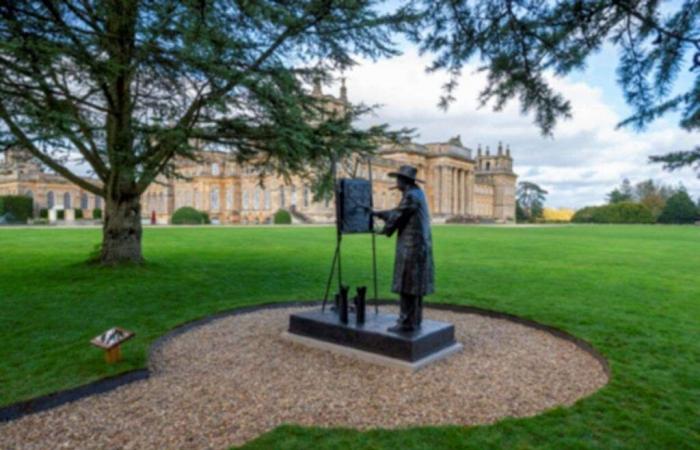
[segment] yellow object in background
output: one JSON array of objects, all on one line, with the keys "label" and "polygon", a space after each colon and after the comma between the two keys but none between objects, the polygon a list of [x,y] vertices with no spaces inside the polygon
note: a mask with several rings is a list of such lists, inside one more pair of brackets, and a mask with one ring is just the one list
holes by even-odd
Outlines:
[{"label": "yellow object in background", "polygon": [[543,217],[545,221],[562,221],[569,222],[573,216],[575,212],[573,209],[564,208],[558,209],[548,208],[544,208],[543,213]]}]

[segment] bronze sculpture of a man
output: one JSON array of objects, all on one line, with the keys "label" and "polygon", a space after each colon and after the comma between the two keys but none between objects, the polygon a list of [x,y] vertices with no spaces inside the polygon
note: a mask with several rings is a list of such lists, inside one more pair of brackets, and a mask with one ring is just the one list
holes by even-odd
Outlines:
[{"label": "bronze sculpture of a man", "polygon": [[399,171],[388,174],[396,178],[397,188],[403,193],[398,207],[390,210],[372,212],[386,223],[382,233],[390,236],[396,231],[398,232],[392,288],[393,292],[400,294],[400,315],[396,325],[390,328],[389,331],[400,332],[408,332],[416,330],[420,326],[422,319],[422,298],[434,291],[434,268],[432,252],[432,242],[428,207],[424,193],[417,184],[417,168],[406,165],[400,167]]}]

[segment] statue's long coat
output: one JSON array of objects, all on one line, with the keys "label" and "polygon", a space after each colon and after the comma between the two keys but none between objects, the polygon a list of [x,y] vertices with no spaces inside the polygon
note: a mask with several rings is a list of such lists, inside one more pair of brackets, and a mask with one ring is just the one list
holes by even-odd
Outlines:
[{"label": "statue's long coat", "polygon": [[424,193],[420,188],[414,185],[408,188],[403,195],[399,204],[395,209],[381,212],[377,215],[386,221],[384,233],[390,236],[398,230],[392,291],[396,293],[400,293],[423,296],[434,292],[434,270],[429,212]]}]

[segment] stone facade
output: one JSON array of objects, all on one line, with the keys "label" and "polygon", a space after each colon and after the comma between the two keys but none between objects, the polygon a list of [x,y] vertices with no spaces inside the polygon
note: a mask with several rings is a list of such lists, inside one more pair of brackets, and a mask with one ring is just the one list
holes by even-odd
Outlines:
[{"label": "stone facade", "polygon": [[[473,156],[472,151],[462,145],[458,136],[445,143],[418,144],[411,142],[382,146],[375,157],[371,158],[375,208],[391,208],[399,202],[399,191],[389,189],[396,184],[388,174],[404,163],[416,166],[427,196],[432,217],[439,222],[455,216],[471,217],[498,222],[514,221],[515,214],[515,184],[517,176],[513,172],[510,151],[499,145],[497,153],[492,156],[488,149]],[[334,220],[333,201],[314,202],[310,187],[305,180],[295,177],[288,181],[275,176],[262,176],[253,166],[242,166],[234,162],[225,153],[201,152],[198,162],[187,161],[177,165],[186,179],[160,180],[149,187],[142,198],[143,212],[145,219],[155,215],[158,223],[167,223],[175,210],[186,205],[207,212],[214,223],[269,223],[277,209],[291,210],[297,222],[328,223]],[[341,165],[339,176],[369,177],[367,163]],[[355,167],[354,173],[350,173],[346,166]]]},{"label": "stone facade", "polygon": [[78,187],[61,176],[43,171],[41,165],[26,153],[20,150],[12,149],[4,153],[4,159],[0,161],[0,195],[24,195],[34,198],[34,214],[38,217],[40,209],[57,210],[82,209],[84,217],[91,218],[94,208],[103,209],[103,199]]},{"label": "stone facade", "polygon": [[[255,166],[238,164],[229,154],[204,150],[199,152],[197,161],[185,160],[175,161],[182,178],[172,179],[158,178],[141,197],[144,222],[155,218],[157,223],[167,224],[176,209],[187,206],[207,212],[213,223],[230,224],[269,223],[278,209],[291,210],[294,222],[333,223],[335,215],[332,201],[315,202],[307,181],[295,176],[287,181],[278,176],[262,175]],[[418,168],[418,177],[422,179],[433,220],[439,222],[458,216],[504,223],[515,220],[515,185],[517,176],[514,172],[510,149],[499,144],[495,153],[478,148],[476,152],[464,146],[458,136],[446,142],[422,144],[406,141],[399,144],[383,145],[371,160],[375,208],[382,209],[394,207],[400,199],[400,193],[392,188],[396,182],[387,175],[403,164],[410,164]],[[23,194],[34,196],[35,209],[57,207],[83,209],[86,217],[94,207],[101,207],[101,199],[80,189],[59,176],[43,172],[40,166],[18,151],[9,151],[0,169],[0,194]],[[330,112],[338,113],[347,99],[347,93],[343,85],[339,99],[322,93],[317,84],[312,94],[323,97],[328,103]],[[339,176],[368,177],[367,163],[357,164],[339,164]]]}]

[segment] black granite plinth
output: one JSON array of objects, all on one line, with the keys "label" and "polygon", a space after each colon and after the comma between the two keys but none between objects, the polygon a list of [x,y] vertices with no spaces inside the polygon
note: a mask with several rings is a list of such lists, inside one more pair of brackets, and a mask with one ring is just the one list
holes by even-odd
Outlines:
[{"label": "black granite plinth", "polygon": [[350,313],[348,324],[340,323],[337,313],[330,311],[322,312],[318,310],[290,315],[289,333],[308,337],[373,353],[410,362],[418,361],[455,344],[454,331],[454,326],[448,323],[431,320],[423,320],[420,329],[413,332],[390,332],[386,329],[396,324],[397,315],[367,313],[365,323],[359,325],[355,323],[355,315]]}]

